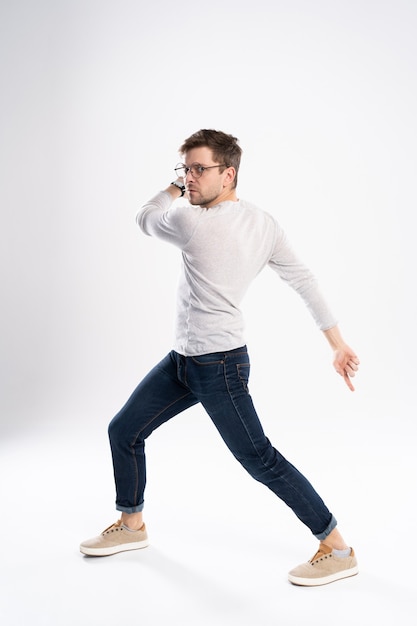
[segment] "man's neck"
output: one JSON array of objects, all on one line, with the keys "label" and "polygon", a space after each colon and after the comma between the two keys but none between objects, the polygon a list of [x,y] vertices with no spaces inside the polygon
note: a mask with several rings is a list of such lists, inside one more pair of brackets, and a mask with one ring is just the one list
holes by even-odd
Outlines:
[{"label": "man's neck", "polygon": [[230,201],[235,202],[238,200],[237,193],[235,188],[229,190],[227,190],[221,194],[214,200],[206,205],[199,205],[203,208],[207,208],[208,209],[219,204],[223,202]]}]

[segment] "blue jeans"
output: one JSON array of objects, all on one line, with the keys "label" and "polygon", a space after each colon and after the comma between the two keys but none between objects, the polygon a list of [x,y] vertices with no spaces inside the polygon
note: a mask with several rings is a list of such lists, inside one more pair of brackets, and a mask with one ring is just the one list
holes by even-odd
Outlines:
[{"label": "blue jeans", "polygon": [[265,435],[248,390],[250,364],[246,346],[234,350],[193,357],[184,357],[173,350],[157,365],[149,373],[138,386],[120,412],[114,417],[109,426],[109,435],[112,453],[116,490],[116,509],[129,514],[143,510],[146,478],[145,451],[145,439],[159,426],[187,408],[200,402],[210,417],[224,441],[232,453],[253,478],[265,485],[285,502],[318,539],[324,539],[336,527],[336,521],[312,486],[303,475],[276,450]]}]

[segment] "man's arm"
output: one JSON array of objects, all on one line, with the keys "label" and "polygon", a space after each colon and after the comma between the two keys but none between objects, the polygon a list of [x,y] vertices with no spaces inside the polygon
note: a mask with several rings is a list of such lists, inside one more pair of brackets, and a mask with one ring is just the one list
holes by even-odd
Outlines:
[{"label": "man's arm", "polygon": [[[179,187],[172,183],[164,190],[167,192],[171,195],[172,199],[173,200],[179,199],[178,198],[182,195],[181,191]],[[175,182],[181,185],[184,185],[183,180],[182,178],[178,178]]]},{"label": "man's arm", "polygon": [[[189,211],[177,210],[178,207],[172,208],[173,202],[182,196],[181,189],[172,183],[162,191],[157,194],[141,207],[136,216],[136,221],[141,230],[147,235],[158,237],[180,247],[187,241],[193,229],[194,218]],[[177,182],[182,185],[181,179],[177,179]]]},{"label": "man's arm", "polygon": [[345,342],[342,337],[338,327],[336,326],[323,331],[324,334],[334,352],[334,356],[333,365],[337,373],[339,373],[344,379],[347,385],[351,391],[354,391],[354,387],[350,379],[354,377],[358,369],[360,363],[359,359],[355,353]]}]

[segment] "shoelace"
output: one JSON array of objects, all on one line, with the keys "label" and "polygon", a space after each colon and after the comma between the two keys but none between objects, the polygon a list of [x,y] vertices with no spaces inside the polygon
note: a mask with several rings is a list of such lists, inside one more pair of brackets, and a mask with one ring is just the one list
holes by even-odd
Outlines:
[{"label": "shoelace", "polygon": [[310,560],[309,562],[311,563],[315,561],[324,556],[331,554],[331,549],[329,553],[329,550],[326,545],[326,548],[328,549],[324,549],[322,544],[321,543],[318,550]]},{"label": "shoelace", "polygon": [[120,528],[120,527],[122,523],[121,519],[111,525],[102,532],[103,535],[108,532],[112,530],[118,528],[116,529]]}]

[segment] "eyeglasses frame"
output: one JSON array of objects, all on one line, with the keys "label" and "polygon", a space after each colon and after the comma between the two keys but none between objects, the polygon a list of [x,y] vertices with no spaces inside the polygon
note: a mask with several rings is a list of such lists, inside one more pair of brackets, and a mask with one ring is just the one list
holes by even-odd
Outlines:
[{"label": "eyeglasses frame", "polygon": [[[225,164],[218,164],[210,166],[204,166],[198,163],[193,163],[189,167],[182,164],[178,163],[174,170],[178,177],[185,178],[188,174],[188,173],[194,169],[194,173],[197,168],[201,170],[197,175],[193,173],[194,178],[199,179],[203,174],[205,170],[214,168],[219,167],[225,167],[225,168],[229,167]],[[183,169],[185,173],[183,177],[179,176],[177,170]]]}]

